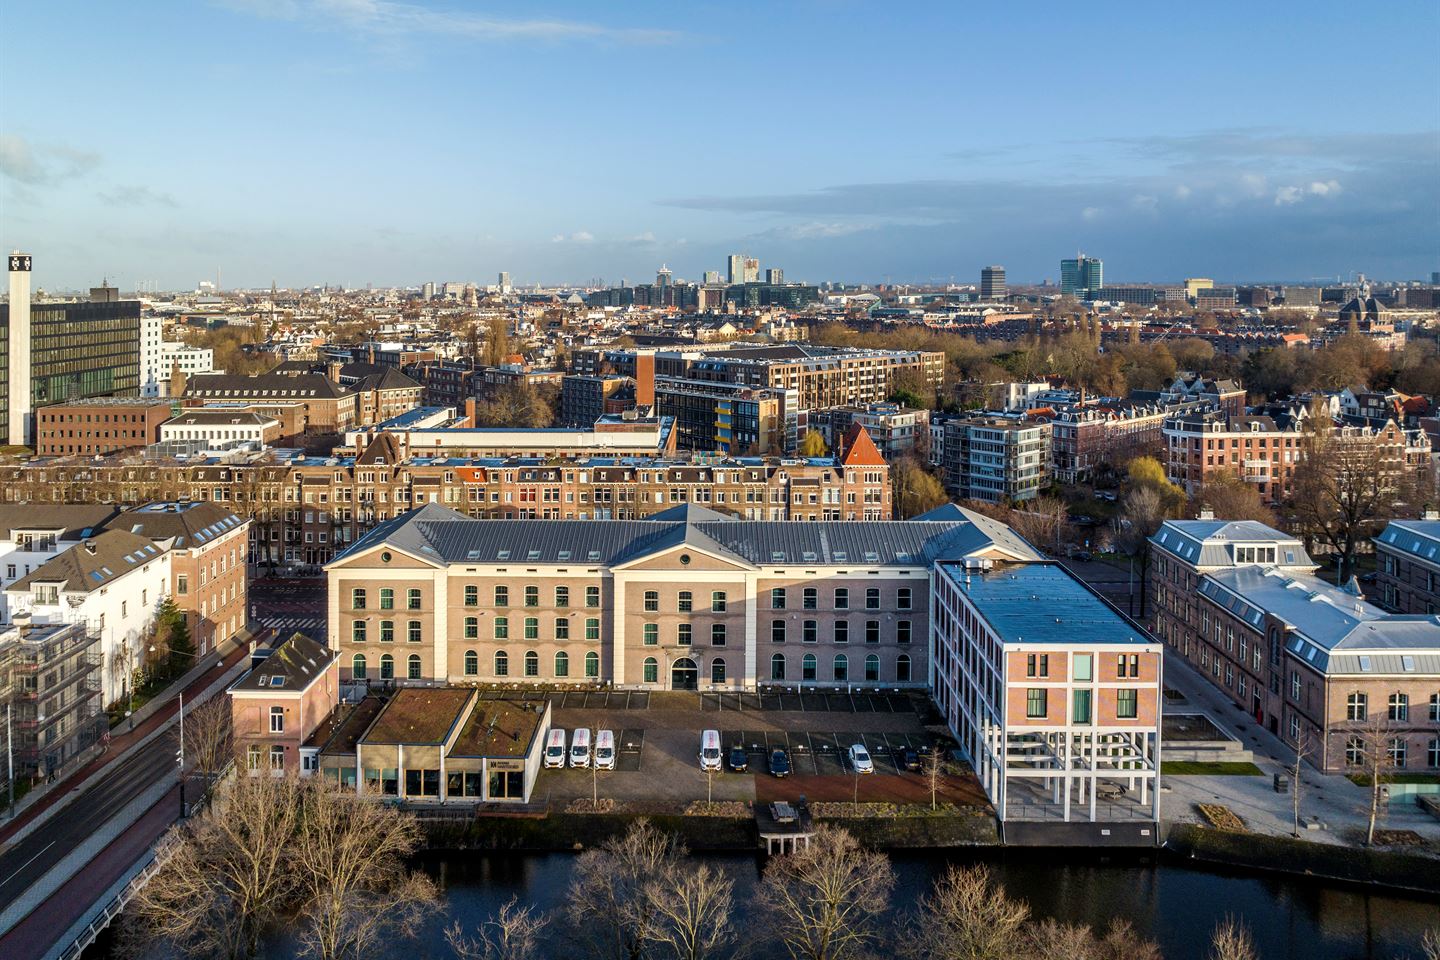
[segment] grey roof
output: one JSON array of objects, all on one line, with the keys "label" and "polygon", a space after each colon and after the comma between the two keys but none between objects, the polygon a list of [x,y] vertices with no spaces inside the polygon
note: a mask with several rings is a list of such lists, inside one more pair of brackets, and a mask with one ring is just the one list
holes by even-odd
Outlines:
[{"label": "grey roof", "polygon": [[1257,521],[1189,520],[1167,520],[1156,534],[1149,538],[1152,545],[1197,567],[1228,567],[1235,563],[1230,547],[1236,544],[1280,544],[1277,561],[1281,567],[1304,567],[1313,569],[1316,565],[1306,552],[1300,541]]},{"label": "grey roof", "polygon": [[326,667],[338,654],[320,643],[301,633],[295,633],[269,656],[249,671],[232,685],[231,690],[267,691],[282,690],[302,691],[322,675]]},{"label": "grey roof", "polygon": [[65,591],[86,593],[99,589],[136,568],[140,567],[165,554],[165,549],[154,544],[149,539],[124,530],[115,529],[104,531],[57,555],[7,588],[6,592],[29,592],[34,584],[60,583]]},{"label": "grey roof", "polygon": [[1440,565],[1440,520],[1393,520],[1375,541],[1386,547],[1434,565]]},{"label": "grey roof", "polygon": [[[1265,613],[1287,625],[1290,631],[1287,649],[1324,673],[1405,672],[1440,674],[1440,615],[1392,615],[1336,586],[1309,575],[1295,575],[1273,568],[1248,566],[1207,574],[1200,584],[1200,594],[1261,630]],[[1380,669],[1380,659],[1393,660],[1394,671]],[[1413,663],[1409,671],[1403,668],[1406,657]]]},{"label": "grey roof", "polygon": [[178,550],[197,549],[247,522],[233,512],[208,501],[155,502],[124,512],[109,525],[114,529],[125,530],[157,541],[174,538],[173,548]]},{"label": "grey roof", "polygon": [[247,409],[229,410],[225,409],[197,408],[181,414],[167,421],[166,426],[213,425],[236,425],[243,424],[256,425],[277,422],[275,417],[259,414]]},{"label": "grey roof", "polygon": [[997,563],[989,570],[965,572],[947,564],[941,567],[942,575],[950,577],[1004,642],[1085,644],[1157,642],[1136,624],[1126,618],[1055,562],[1031,562],[1027,563]]},{"label": "grey roof", "polygon": [[0,536],[13,537],[15,531],[60,531],[58,540],[71,541],[89,536],[118,513],[118,508],[112,505],[92,504],[26,504],[0,504]]},{"label": "grey roof", "polygon": [[188,397],[266,399],[310,399],[315,398],[334,399],[349,396],[348,391],[320,374],[300,374],[292,375],[271,373],[252,376],[221,374],[203,374],[192,377],[187,383],[184,394]]},{"label": "grey roof", "polygon": [[693,505],[678,506],[644,520],[489,520],[472,518],[436,504],[431,504],[381,524],[331,562],[336,562],[384,543],[439,563],[582,563],[615,565],[683,545],[730,558],[742,564],[757,566],[780,564],[926,566],[940,559],[957,559],[993,550],[1024,559],[1040,559],[1040,555],[1001,522],[958,508],[961,519],[951,520],[791,522],[742,520]]}]

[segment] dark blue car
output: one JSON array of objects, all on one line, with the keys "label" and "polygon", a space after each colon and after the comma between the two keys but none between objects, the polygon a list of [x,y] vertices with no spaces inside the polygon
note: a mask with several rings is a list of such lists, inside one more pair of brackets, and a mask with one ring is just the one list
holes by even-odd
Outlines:
[{"label": "dark blue car", "polygon": [[791,767],[789,757],[785,750],[777,748],[770,753],[769,764],[769,772],[776,777],[784,777],[790,775]]}]

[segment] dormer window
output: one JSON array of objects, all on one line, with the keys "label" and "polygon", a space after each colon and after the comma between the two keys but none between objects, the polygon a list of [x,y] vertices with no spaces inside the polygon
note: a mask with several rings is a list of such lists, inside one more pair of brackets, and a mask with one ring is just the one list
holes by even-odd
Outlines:
[{"label": "dormer window", "polygon": [[34,604],[39,605],[54,605],[59,603],[59,589],[58,585],[35,585],[33,588],[32,599]]}]

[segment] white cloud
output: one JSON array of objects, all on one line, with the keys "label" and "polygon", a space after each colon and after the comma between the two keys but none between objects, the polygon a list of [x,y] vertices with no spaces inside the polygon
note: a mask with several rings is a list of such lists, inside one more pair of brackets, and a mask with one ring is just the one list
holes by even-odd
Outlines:
[{"label": "white cloud", "polygon": [[1337,196],[1342,190],[1341,184],[1337,180],[1331,179],[1324,181],[1313,181],[1305,186],[1290,185],[1279,188],[1276,192],[1273,203],[1277,206],[1289,206],[1300,202],[1308,196],[1319,197],[1330,197]]},{"label": "white cloud", "polygon": [[100,159],[97,153],[82,151],[60,145],[36,145],[17,135],[0,135],[0,174],[23,184],[38,186],[53,184],[86,174],[98,166]]},{"label": "white cloud", "polygon": [[539,18],[529,19],[493,17],[461,12],[437,11],[423,6],[386,0],[219,0],[221,5],[234,11],[270,19],[306,21],[372,35],[394,36],[409,35],[444,35],[478,41],[523,40],[584,40],[647,44],[666,43],[676,39],[676,32],[661,29],[613,27],[583,21]]},{"label": "white cloud", "polygon": [[1088,206],[1082,209],[1081,214],[1082,218],[1087,221],[1093,221],[1097,219],[1103,214],[1100,208],[1092,206]]},{"label": "white cloud", "polygon": [[595,238],[593,234],[584,230],[571,233],[567,235],[563,234],[556,234],[551,239],[551,243],[562,243],[585,244],[593,242]]}]

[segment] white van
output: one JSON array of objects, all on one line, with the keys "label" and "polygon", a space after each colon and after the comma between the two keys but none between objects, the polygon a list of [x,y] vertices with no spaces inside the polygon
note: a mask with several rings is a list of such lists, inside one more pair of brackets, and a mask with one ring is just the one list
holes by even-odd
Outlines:
[{"label": "white van", "polygon": [[598,730],[595,742],[594,761],[596,769],[614,770],[616,761],[614,732],[607,729]]},{"label": "white van", "polygon": [[552,729],[546,737],[546,744],[543,756],[543,767],[548,768],[564,768],[566,760],[566,732],[562,729]]},{"label": "white van", "polygon": [[722,757],[719,733],[715,730],[704,730],[702,734],[699,756],[701,771],[720,771],[722,767]]},{"label": "white van", "polygon": [[578,728],[572,732],[570,751],[570,767],[575,768],[584,768],[589,767],[591,758],[590,751],[590,732],[588,728]]}]

